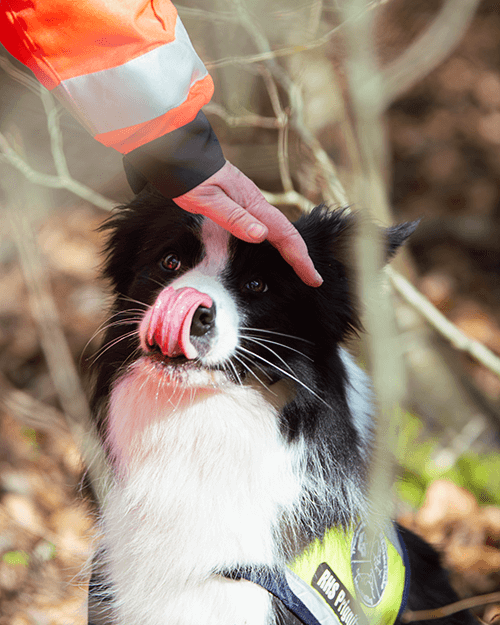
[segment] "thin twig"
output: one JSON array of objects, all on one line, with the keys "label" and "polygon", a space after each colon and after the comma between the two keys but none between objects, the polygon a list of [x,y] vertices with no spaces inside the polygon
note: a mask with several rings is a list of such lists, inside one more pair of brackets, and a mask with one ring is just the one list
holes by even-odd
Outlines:
[{"label": "thin twig", "polygon": [[[300,88],[278,64],[275,56],[272,54],[266,58],[266,65],[273,77],[288,95],[291,113],[290,120],[290,126],[297,133],[304,143],[311,151],[317,163],[319,164],[324,182],[324,195],[327,201],[339,206],[345,206],[349,203],[347,196],[339,179],[335,166],[317,139],[306,126],[303,119],[303,100]],[[235,5],[242,25],[251,37],[260,52],[267,55],[272,52],[268,41],[251,16],[242,0],[236,0]],[[335,29],[326,34],[331,35]],[[295,48],[295,52],[301,51]]]},{"label": "thin twig", "polygon": [[293,185],[290,173],[288,149],[288,116],[282,107],[276,83],[273,78],[271,73],[265,66],[261,66],[261,74],[264,80],[275,115],[278,122],[278,134],[277,151],[279,168],[282,185],[285,192],[293,191]]},{"label": "thin twig", "polygon": [[61,180],[66,181],[70,180],[71,176],[68,168],[63,146],[63,139],[59,121],[60,112],[51,93],[47,89],[40,85],[40,97],[46,114],[47,122],[47,126],[49,133],[51,144],[51,151],[57,173]]},{"label": "thin twig", "polygon": [[0,66],[8,75],[41,98],[47,118],[47,122],[51,145],[51,152],[57,172],[56,176],[36,171],[29,164],[9,143],[5,135],[0,133],[0,159],[10,164],[23,174],[26,179],[35,184],[50,188],[65,189],[100,208],[108,211],[113,209],[116,203],[98,193],[87,186],[73,179],[69,172],[63,148],[63,140],[59,120],[60,111],[49,91],[43,87],[34,79],[17,68],[4,56],[0,54]]},{"label": "thin twig", "polygon": [[302,195],[295,191],[290,191],[282,193],[273,193],[261,189],[261,192],[267,201],[272,204],[277,206],[280,205],[295,205],[305,212],[310,212],[315,205],[309,200]]},{"label": "thin twig", "polygon": [[237,23],[239,18],[233,14],[235,13],[228,11],[223,12],[215,11],[210,11],[202,9],[182,6],[176,3],[176,9],[183,20],[186,17],[198,20],[205,20],[211,23],[217,22],[230,23]]},{"label": "thin twig", "polygon": [[328,43],[334,35],[339,33],[344,26],[344,22],[331,29],[325,34],[311,42],[293,45],[275,49],[268,49],[267,51],[249,55],[228,57],[204,63],[208,70],[217,69],[233,65],[240,66],[245,66],[261,62],[269,61],[307,51],[316,49]]},{"label": "thin twig", "polygon": [[394,288],[403,298],[407,302],[425,318],[427,322],[451,343],[455,348],[468,354],[483,365],[500,377],[500,358],[483,345],[467,336],[451,322],[423,295],[407,280],[390,267],[386,267],[386,272]]},{"label": "thin twig", "polygon": [[500,602],[500,592],[495,592],[489,594],[477,596],[465,599],[434,609],[404,612],[401,619],[403,623],[408,623],[416,621],[422,621],[442,618],[461,611],[494,603]]},{"label": "thin twig", "polygon": [[36,79],[19,69],[4,55],[0,55],[0,67],[10,76],[16,81],[33,93],[39,96],[40,89],[40,85]]},{"label": "thin twig", "polygon": [[255,114],[236,116],[231,115],[226,109],[218,104],[212,102],[212,103],[206,105],[203,109],[206,114],[218,115],[229,127],[259,127],[271,129],[279,129],[281,121],[273,117],[265,117]]}]

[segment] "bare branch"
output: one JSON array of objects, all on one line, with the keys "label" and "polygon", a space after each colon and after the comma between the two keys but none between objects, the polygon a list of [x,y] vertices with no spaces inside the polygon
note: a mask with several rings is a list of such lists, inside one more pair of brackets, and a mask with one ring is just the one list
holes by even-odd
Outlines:
[{"label": "bare branch", "polygon": [[[451,322],[421,293],[403,276],[391,267],[386,265],[385,271],[394,290],[432,326],[439,334],[450,342],[456,350],[465,352],[488,369],[500,376],[500,358],[482,344],[468,337]],[[261,190],[267,201],[274,205],[290,204],[298,206],[302,211],[308,212],[314,207],[314,203],[295,191],[280,194],[276,194]]]},{"label": "bare branch", "polygon": [[272,193],[261,189],[261,192],[269,203],[277,206],[280,205],[295,205],[305,212],[310,212],[314,207],[314,203],[310,201],[302,195],[295,191],[290,191],[283,193]]},{"label": "bare branch", "polygon": [[382,76],[382,92],[384,96],[384,100],[381,104],[384,109],[399,96],[424,77],[447,57],[463,35],[472,18],[480,0],[447,0],[439,15],[428,29],[399,57],[384,68]]},{"label": "bare branch", "polygon": [[416,621],[422,621],[436,619],[444,617],[465,610],[490,604],[500,602],[500,592],[496,592],[488,594],[476,596],[458,601],[436,609],[413,611],[408,611],[404,612],[401,619],[403,623],[408,623]]},{"label": "bare branch", "polygon": [[11,146],[4,135],[0,132],[0,159],[7,162],[21,172],[26,179],[35,184],[50,188],[66,189],[81,198],[93,204],[98,207],[108,211],[113,209],[115,205],[113,201],[92,190],[92,189],[70,177],[64,177],[41,173],[33,169]]},{"label": "bare branch", "polygon": [[36,399],[29,394],[12,386],[4,376],[0,376],[0,404],[6,412],[10,414],[24,426],[56,435],[68,432],[64,416],[60,411]]},{"label": "bare branch", "polygon": [[321,22],[321,18],[323,10],[323,0],[315,0],[311,7],[311,12],[309,18],[309,22],[307,28],[307,32],[310,37],[314,37],[317,33]]},{"label": "bare branch", "polygon": [[217,22],[230,23],[236,23],[240,20],[235,16],[233,12],[229,11],[222,12],[205,10],[203,9],[181,6],[176,3],[176,8],[181,18],[192,18],[198,20],[205,20],[211,23]]},{"label": "bare branch", "polygon": [[3,55],[0,55],[0,66],[6,73],[33,93],[39,95],[40,91],[40,85],[36,79],[17,68],[8,58]]},{"label": "bare branch", "polygon": [[288,117],[282,107],[280,100],[277,86],[270,72],[265,66],[261,66],[261,74],[264,80],[278,124],[278,161],[281,180],[285,192],[293,191],[293,185],[290,173],[288,149]]},{"label": "bare branch", "polygon": [[92,428],[89,408],[65,337],[51,292],[46,271],[31,229],[26,219],[26,211],[18,210],[10,210],[10,220],[12,235],[17,247],[23,272],[28,289],[31,309],[38,328],[43,352],[70,431],[84,459],[97,495],[104,502],[105,490],[109,482],[111,473],[103,450]]},{"label": "bare branch", "polygon": [[233,65],[242,66],[250,65],[256,63],[268,61],[306,51],[318,48],[328,43],[332,36],[340,31],[344,24],[339,24],[322,36],[309,43],[299,44],[271,50],[270,48],[265,52],[261,52],[256,54],[237,57],[233,56],[224,58],[218,60],[204,63],[209,70]]},{"label": "bare branch", "polygon": [[[382,241],[372,220],[360,219],[356,246],[356,256],[359,279],[358,286],[361,301],[370,303],[366,307],[363,321],[367,331],[366,339],[371,363],[371,372],[377,404],[376,427],[369,477],[368,500],[372,510],[372,523],[376,527],[377,519],[392,515],[392,506],[387,494],[391,492],[394,477],[392,459],[397,448],[397,429],[400,406],[403,401],[405,385],[403,364],[400,356],[393,346],[396,330],[394,316],[387,290],[379,288],[378,268],[382,266],[384,253]],[[386,147],[382,127],[380,100],[380,74],[377,66],[374,40],[373,13],[369,11],[366,0],[351,0],[341,4],[348,52],[347,62],[349,91],[353,112],[353,124],[357,140],[358,158],[358,167],[354,174],[354,198],[363,209],[368,209],[387,223],[390,215],[384,177]]]},{"label": "bare branch", "polygon": [[[341,184],[335,167],[319,142],[308,129],[303,120],[303,101],[300,88],[278,64],[268,41],[247,10],[243,0],[236,0],[236,8],[242,25],[253,39],[260,52],[270,56],[266,57],[266,65],[274,78],[286,92],[289,99],[291,112],[290,123],[291,128],[298,134],[304,143],[311,151],[321,170],[324,181],[324,195],[328,201],[339,206],[346,206],[348,202],[347,196]],[[294,53],[305,48],[301,47],[300,49],[294,48]],[[330,36],[336,29],[326,34]]]},{"label": "bare branch", "polygon": [[500,358],[482,344],[468,337],[452,323],[424,296],[408,281],[395,271],[395,270],[388,266],[386,272],[394,288],[403,298],[408,303],[423,316],[430,325],[449,341],[457,349],[465,352],[500,377]]},{"label": "bare branch", "polygon": [[251,114],[240,116],[233,116],[223,107],[214,103],[206,104],[203,110],[207,114],[211,114],[216,115],[222,119],[228,127],[259,127],[273,129],[279,129],[281,121],[273,117],[265,117],[255,114]]},{"label": "bare branch", "polygon": [[40,95],[47,119],[47,125],[51,142],[51,151],[57,173],[61,180],[69,180],[71,179],[63,149],[63,140],[59,120],[60,111],[57,106],[52,95],[47,89],[40,85]]}]

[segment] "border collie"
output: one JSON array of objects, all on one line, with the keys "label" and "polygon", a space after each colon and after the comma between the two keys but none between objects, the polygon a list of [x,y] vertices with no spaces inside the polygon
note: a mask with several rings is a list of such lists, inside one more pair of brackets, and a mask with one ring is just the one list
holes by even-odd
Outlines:
[{"label": "border collie", "polygon": [[[187,213],[147,186],[128,206],[119,209],[104,226],[109,235],[104,273],[114,288],[115,300],[104,342],[97,359],[93,406],[97,429],[113,468],[114,480],[101,513],[104,536],[103,546],[96,555],[90,587],[90,622],[94,625],[230,625],[398,623],[406,597],[411,609],[433,608],[456,600],[435,553],[421,540],[403,529],[406,553],[394,525],[369,535],[363,522],[370,517],[365,494],[372,441],[372,398],[368,379],[341,344],[360,329],[350,259],[356,220],[352,215],[319,207],[295,222],[324,281],[320,288],[307,287],[269,243],[249,244],[237,239],[209,219]],[[388,259],[414,229],[416,224],[403,224],[385,231]],[[474,622],[468,613],[448,617],[448,623]]]}]

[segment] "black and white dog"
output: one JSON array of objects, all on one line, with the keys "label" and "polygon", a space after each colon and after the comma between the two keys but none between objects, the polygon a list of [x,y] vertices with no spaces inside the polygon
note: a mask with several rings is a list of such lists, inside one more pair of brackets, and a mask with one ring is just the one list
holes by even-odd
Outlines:
[{"label": "black and white dog", "polygon": [[[369,545],[362,524],[367,517],[366,480],[372,441],[371,396],[369,381],[340,344],[360,327],[349,260],[356,220],[346,213],[318,208],[295,223],[324,282],[320,288],[307,287],[268,242],[254,245],[239,241],[208,219],[186,213],[148,187],[130,205],[120,208],[104,227],[109,231],[105,276],[111,281],[116,298],[97,368],[93,405],[98,430],[116,476],[102,513],[104,544],[97,557],[90,590],[90,621],[96,625],[231,625],[392,623],[400,619],[400,605],[409,588],[403,570],[412,568],[408,605],[412,609],[436,607],[456,600],[435,553],[413,534],[403,531],[409,557],[404,555],[393,527]],[[386,231],[388,258],[414,230],[414,224],[403,224]],[[473,623],[471,615],[463,613],[447,619],[448,623]],[[386,614],[375,610],[384,603]],[[400,555],[402,566],[393,565]]]}]

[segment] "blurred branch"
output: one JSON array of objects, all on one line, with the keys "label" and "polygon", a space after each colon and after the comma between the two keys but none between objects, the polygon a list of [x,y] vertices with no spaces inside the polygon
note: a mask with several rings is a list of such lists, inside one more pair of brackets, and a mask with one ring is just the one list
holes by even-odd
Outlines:
[{"label": "blurred branch", "polygon": [[286,204],[295,205],[305,212],[310,212],[315,205],[305,197],[294,190],[283,193],[273,193],[261,189],[261,191],[267,201],[274,205],[282,205]]},{"label": "blurred branch", "polygon": [[3,375],[0,378],[0,405],[10,414],[24,426],[56,435],[68,432],[64,416],[60,411],[36,399],[29,394],[12,386]]},{"label": "blurred branch", "polygon": [[38,81],[31,76],[17,68],[6,56],[0,54],[0,67],[12,78],[33,93],[39,95],[40,91],[40,85]]},{"label": "blurred branch", "polygon": [[500,602],[500,592],[496,592],[488,594],[472,597],[458,601],[436,609],[413,611],[408,610],[404,612],[401,619],[403,623],[408,623],[416,621],[421,621],[437,619],[465,610],[486,605],[493,603]]},{"label": "blurred branch", "polygon": [[[367,332],[366,338],[377,407],[376,414],[375,438],[372,451],[367,498],[372,512],[372,522],[376,527],[377,517],[393,516],[392,503],[387,496],[391,491],[394,480],[393,459],[397,448],[399,411],[403,401],[406,387],[405,372],[402,357],[394,347],[394,340],[397,335],[394,314],[388,292],[380,287],[379,268],[384,265],[385,252],[383,241],[373,220],[361,218],[358,223],[358,231],[356,239],[356,255],[358,274],[358,290],[361,301],[366,303],[363,322]],[[368,11],[366,0],[350,0],[341,4],[348,55],[347,62],[347,77],[352,110],[352,122],[356,138],[357,156],[356,161],[358,165],[354,173],[354,196],[356,203],[386,223],[391,219],[384,176],[386,165],[386,142],[382,127],[380,76],[374,41],[374,14]]]},{"label": "blurred branch", "polygon": [[[335,166],[319,142],[305,125],[303,118],[303,100],[300,88],[276,61],[276,57],[272,51],[269,42],[247,9],[244,0],[235,0],[236,11],[240,19],[241,24],[252,38],[257,49],[262,53],[270,56],[266,56],[266,66],[273,77],[288,96],[290,108],[290,126],[296,132],[303,142],[311,151],[320,168],[324,182],[324,196],[331,202],[339,206],[346,206],[348,202],[347,196],[339,179]],[[304,47],[296,48],[295,52],[301,51]],[[334,28],[329,34],[333,33]]]},{"label": "blurred branch", "polygon": [[[98,207],[108,211],[115,207],[115,203],[83,184],[75,180],[70,176],[52,175],[39,172],[33,169],[14,149],[9,143],[6,137],[0,132],[0,159],[8,163],[21,172],[26,179],[35,184],[50,188],[66,189],[81,198],[93,204]],[[52,140],[51,136],[51,142],[57,142],[57,139]]]},{"label": "blurred branch", "polygon": [[500,376],[500,358],[482,344],[468,337],[451,322],[423,295],[407,280],[388,265],[386,272],[394,288],[403,298],[409,304],[423,316],[430,325],[449,341],[455,348],[468,354],[497,375]]},{"label": "blurred branch", "polygon": [[323,0],[315,0],[312,5],[307,28],[308,35],[311,37],[315,36],[320,26],[323,9]]},{"label": "blurred branch", "polygon": [[438,16],[431,25],[409,48],[396,59],[382,70],[382,92],[384,97],[381,105],[384,109],[399,96],[424,77],[447,57],[463,35],[472,18],[480,0],[448,0]]},{"label": "blurred branch", "polygon": [[51,151],[57,175],[44,174],[33,169],[28,163],[9,142],[6,136],[0,132],[0,159],[10,164],[23,174],[26,179],[35,184],[50,188],[65,189],[73,193],[77,196],[100,208],[108,211],[115,207],[115,203],[83,184],[73,179],[68,169],[63,147],[63,139],[59,119],[60,111],[51,93],[41,85],[33,78],[17,68],[7,57],[0,55],[0,66],[9,76],[40,97],[42,101],[47,118],[47,123],[51,145]]},{"label": "blurred branch", "polygon": [[238,23],[238,17],[234,15],[234,13],[230,11],[220,12],[182,6],[176,3],[176,8],[182,19],[187,18],[192,18],[198,20],[205,20],[211,23],[217,22],[230,23]]},{"label": "blurred branch", "polygon": [[61,180],[71,180],[63,147],[63,140],[59,120],[60,110],[56,105],[55,101],[51,93],[41,85],[39,94],[43,104],[47,120],[47,126],[50,138],[51,146],[51,151],[53,158],[56,171]]},{"label": "blurred branch", "polygon": [[211,114],[216,115],[222,119],[228,127],[259,127],[273,129],[279,128],[282,121],[273,117],[265,117],[255,114],[251,114],[240,116],[233,116],[223,107],[214,103],[206,104],[203,109],[206,114]]},{"label": "blurred branch", "polygon": [[[318,48],[326,44],[331,40],[333,36],[339,33],[345,25],[345,21],[331,29],[323,35],[310,42],[288,46],[282,48],[272,49],[269,46],[267,50],[255,54],[236,57],[232,56],[204,63],[208,70],[217,69],[233,65],[242,66],[273,60]],[[374,8],[380,3],[370,3],[369,10]],[[362,14],[354,15],[352,19],[357,19]]]},{"label": "blurred branch", "polygon": [[82,455],[98,498],[103,503],[106,488],[111,475],[104,452],[92,428],[89,407],[64,334],[52,295],[48,278],[34,235],[28,222],[20,216],[26,216],[26,211],[18,210],[11,210],[10,217],[12,235],[17,248],[29,295],[31,310],[39,331],[41,344],[55,388],[65,416],[68,427]]},{"label": "blurred branch", "polygon": [[265,66],[261,66],[261,74],[264,80],[278,125],[278,161],[281,180],[283,188],[285,192],[293,191],[293,185],[290,173],[288,150],[288,117],[281,104],[277,86],[270,72]]}]

